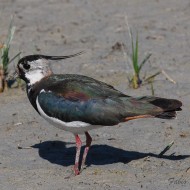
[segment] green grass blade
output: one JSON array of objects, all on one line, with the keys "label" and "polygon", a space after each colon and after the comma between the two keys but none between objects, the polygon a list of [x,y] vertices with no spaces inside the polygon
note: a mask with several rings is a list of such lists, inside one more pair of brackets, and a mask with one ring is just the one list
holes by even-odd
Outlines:
[{"label": "green grass blade", "polygon": [[131,39],[132,51],[132,58],[133,68],[135,72],[135,67],[134,58],[135,54],[134,56],[134,45],[133,38],[132,31],[130,31],[131,35]]},{"label": "green grass blade", "polygon": [[9,56],[9,48],[5,47],[4,47],[2,51],[2,58],[1,56],[2,60],[2,63],[4,72],[6,73],[8,68]]},{"label": "green grass blade", "polygon": [[9,53],[10,45],[14,35],[15,29],[15,27],[13,25],[13,18],[12,16],[11,21],[9,27],[6,41],[3,48],[2,47],[1,55],[2,55],[1,57],[2,61],[3,69],[5,73],[6,75],[7,73],[8,65],[10,61],[9,60]]},{"label": "green grass blade", "polygon": [[139,71],[138,62],[138,35],[136,38],[136,42],[134,47],[134,42],[132,32],[131,33],[131,37],[132,51],[132,59],[134,71],[137,76],[139,72],[137,71]]},{"label": "green grass blade", "polygon": [[154,96],[155,94],[154,90],[153,81],[150,82],[151,86],[151,95]]},{"label": "green grass blade", "polygon": [[150,52],[144,59],[139,66],[139,72],[140,72],[144,64],[145,64],[152,54]]},{"label": "green grass blade", "polygon": [[139,70],[138,59],[138,32],[136,35],[136,40],[135,53],[135,67],[137,68],[135,68],[137,76],[139,74]]},{"label": "green grass blade", "polygon": [[150,82],[158,75],[162,73],[163,72],[159,71],[154,74],[148,77],[143,81],[147,82]]}]

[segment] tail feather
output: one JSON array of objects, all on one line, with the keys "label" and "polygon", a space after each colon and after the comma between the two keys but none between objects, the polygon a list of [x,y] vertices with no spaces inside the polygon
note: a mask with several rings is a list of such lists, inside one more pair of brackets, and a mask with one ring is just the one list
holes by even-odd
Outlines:
[{"label": "tail feather", "polygon": [[176,118],[176,111],[166,111],[162,113],[155,116],[156,118],[167,119],[172,119]]},{"label": "tail feather", "polygon": [[171,99],[158,98],[150,102],[151,103],[156,106],[160,107],[161,108],[165,111],[170,111],[174,110],[172,111],[179,109],[182,105],[182,104],[179,100]]},{"label": "tail feather", "polygon": [[182,110],[181,108],[182,104],[179,100],[171,99],[157,98],[159,99],[156,99],[150,102],[151,103],[156,106],[161,107],[159,108],[163,109],[163,112],[155,116],[155,117],[163,119],[171,119],[176,118],[176,111],[178,111]]},{"label": "tail feather", "polygon": [[162,109],[164,111],[162,112],[155,116],[155,117],[165,119],[172,119],[176,117],[176,111],[181,111],[182,103],[181,101],[174,99],[168,99],[156,97],[141,97],[140,99],[141,101],[145,101],[150,103]]}]

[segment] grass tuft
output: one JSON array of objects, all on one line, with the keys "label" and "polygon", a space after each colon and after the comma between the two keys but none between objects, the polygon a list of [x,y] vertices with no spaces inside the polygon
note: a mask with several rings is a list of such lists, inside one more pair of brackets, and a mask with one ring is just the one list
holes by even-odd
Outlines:
[{"label": "grass tuft", "polygon": [[15,26],[13,26],[13,18],[11,18],[11,21],[9,27],[6,41],[4,42],[0,48],[1,52],[0,63],[0,92],[2,92],[8,88],[7,81],[5,79],[8,74],[8,65],[21,54],[19,53],[16,55],[11,59],[10,60],[9,54],[10,50],[11,42],[13,38],[15,30]]},{"label": "grass tuft", "polygon": [[147,82],[152,84],[151,85],[153,88],[153,83],[152,85],[154,78],[161,72],[158,72],[143,80],[140,78],[140,74],[143,67],[147,62],[150,58],[152,54],[150,53],[145,57],[141,63],[139,63],[139,47],[138,32],[137,32],[135,40],[134,41],[134,37],[132,31],[130,31],[131,43],[132,54],[131,55],[133,70],[134,72],[132,77],[129,81],[131,86],[135,89],[139,88],[143,82]]}]

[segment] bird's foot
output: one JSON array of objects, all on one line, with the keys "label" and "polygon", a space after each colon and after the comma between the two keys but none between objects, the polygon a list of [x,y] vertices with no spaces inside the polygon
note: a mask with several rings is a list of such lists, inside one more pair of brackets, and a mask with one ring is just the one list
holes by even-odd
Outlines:
[{"label": "bird's foot", "polygon": [[[63,179],[69,179],[76,176],[80,174],[80,172],[77,164],[73,166],[75,167],[73,168],[71,173],[67,176]],[[74,169],[74,173],[73,171]]]},{"label": "bird's foot", "polygon": [[87,165],[83,164],[81,166],[80,173],[87,168]]},{"label": "bird's foot", "polygon": [[80,173],[78,164],[75,164],[74,167],[74,172],[75,176],[79,175]]}]

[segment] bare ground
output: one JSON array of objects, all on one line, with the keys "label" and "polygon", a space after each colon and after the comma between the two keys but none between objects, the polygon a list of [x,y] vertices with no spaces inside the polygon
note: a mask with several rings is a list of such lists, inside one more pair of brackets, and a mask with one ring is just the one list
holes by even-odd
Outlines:
[{"label": "bare ground", "polygon": [[[27,190],[98,189],[190,189],[190,151],[189,147],[190,127],[189,113],[190,109],[190,58],[189,54],[190,46],[190,5],[189,0],[164,0],[114,0],[110,1],[102,0],[47,0],[31,1],[19,0],[0,0],[0,41],[4,40],[10,20],[10,16],[14,14],[14,25],[17,27],[11,49],[12,56],[21,50],[23,55],[38,53],[53,55],[64,55],[86,50],[85,54],[72,59],[66,60],[64,64],[58,63],[52,66],[56,73],[78,73],[90,76],[114,85],[118,89],[130,95],[138,96],[151,94],[150,86],[144,86],[137,90],[130,89],[126,79],[132,71],[127,57],[116,43],[124,43],[128,53],[130,49],[130,41],[125,20],[127,16],[130,27],[139,33],[140,47],[140,59],[148,52],[152,52],[151,59],[142,72],[149,75],[161,69],[165,70],[176,82],[176,84],[171,83],[162,75],[158,76],[154,83],[155,95],[163,97],[180,99],[183,103],[183,111],[178,114],[178,118],[174,120],[144,119],[129,122],[113,127],[105,127],[91,132],[93,143],[87,162],[88,167],[84,170],[80,176],[65,179],[72,171],[72,166],[74,162],[75,144],[73,135],[55,128],[51,126],[39,117],[28,101],[25,92],[19,89],[12,89],[0,95],[0,190]],[[162,159],[157,156],[170,141],[176,142]],[[22,146],[32,146],[32,149],[17,149],[18,144]]]}]

